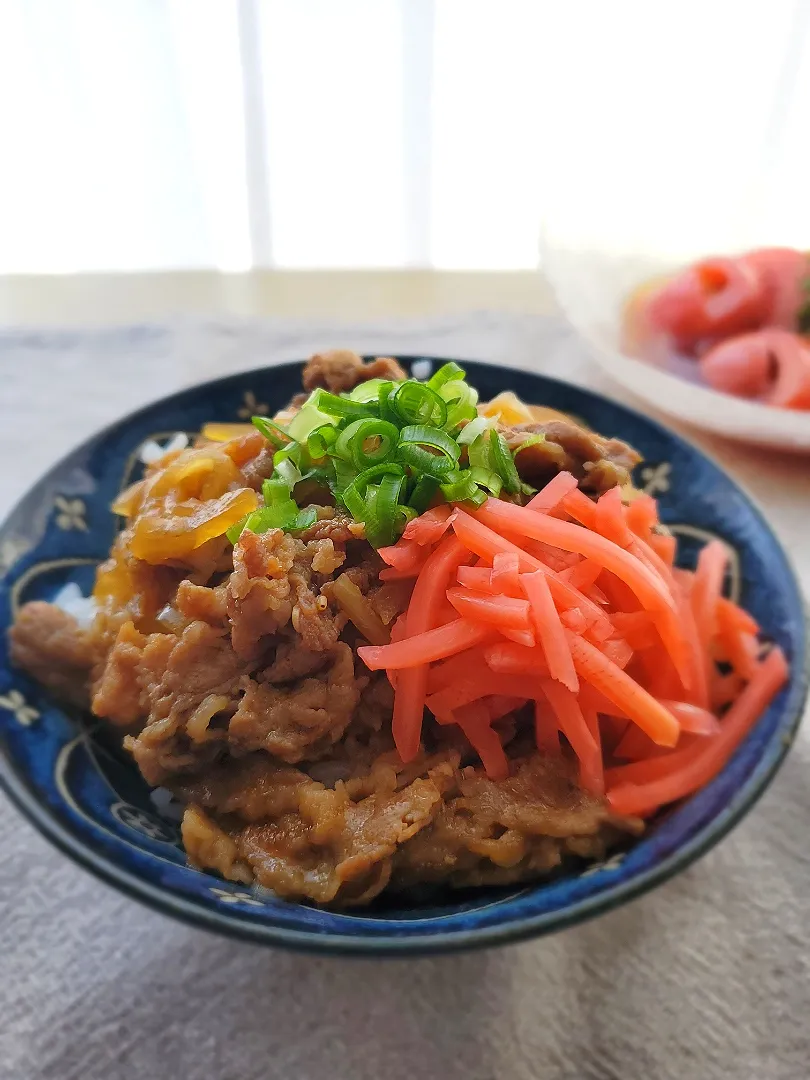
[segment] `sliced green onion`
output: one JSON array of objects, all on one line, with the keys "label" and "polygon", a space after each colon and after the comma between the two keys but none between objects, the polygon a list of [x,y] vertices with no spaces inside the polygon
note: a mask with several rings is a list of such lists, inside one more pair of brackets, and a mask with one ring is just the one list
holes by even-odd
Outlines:
[{"label": "sliced green onion", "polygon": [[468,499],[462,500],[465,504],[472,506],[474,508],[481,506],[489,497],[486,491],[477,486],[475,491]]},{"label": "sliced green onion", "polygon": [[477,485],[471,475],[470,470],[460,471],[454,470],[448,477],[447,481],[441,484],[441,491],[447,501],[452,502],[465,501],[473,498],[478,490]]},{"label": "sliced green onion", "polygon": [[225,532],[231,543],[236,544],[244,529],[259,534],[267,532],[270,528],[278,528],[288,531],[296,531],[308,528],[317,521],[317,510],[314,506],[300,510],[283,484],[271,480],[264,483],[263,492],[271,501],[266,505],[254,511]]},{"label": "sliced green onion", "polygon": [[[515,455],[527,447],[543,441],[543,436],[532,435],[512,453],[502,435],[494,429],[494,420],[477,415],[478,392],[466,382],[464,369],[448,361],[425,383],[412,379],[400,382],[382,379],[370,379],[343,395],[316,388],[286,429],[260,416],[253,421],[274,447],[274,475],[263,484],[264,506],[227,531],[235,543],[244,527],[261,532],[273,527],[293,531],[309,528],[318,518],[314,506],[301,510],[296,503],[318,496],[318,489],[328,488],[355,520],[364,524],[368,540],[377,547],[396,542],[406,522],[442,500],[479,507],[488,497],[527,490],[516,470]],[[463,449],[466,453],[464,467],[459,467]]]},{"label": "sliced green onion", "polygon": [[414,444],[430,447],[437,450],[454,463],[458,461],[461,452],[457,442],[445,432],[433,426],[417,425],[405,426],[400,433],[400,447],[404,444]]},{"label": "sliced green onion", "polygon": [[289,459],[296,465],[302,460],[302,448],[299,443],[292,441],[275,450],[273,457],[274,467],[282,461]]},{"label": "sliced green onion", "polygon": [[405,483],[405,476],[383,475],[379,485],[369,487],[365,508],[366,539],[376,548],[393,544],[397,536],[397,525],[399,524],[398,501]]},{"label": "sliced green onion", "polygon": [[339,429],[334,443],[330,451],[332,458],[339,458],[346,462],[351,462],[352,458],[351,449],[349,443],[356,430],[373,417],[364,417],[350,422],[343,429]]},{"label": "sliced green onion", "polygon": [[520,492],[521,483],[512,454],[503,436],[497,430],[492,430],[489,435],[490,467],[501,477],[505,490],[512,495]]},{"label": "sliced green onion", "polygon": [[397,507],[398,523],[402,525],[403,529],[406,524],[418,516],[418,511],[408,504],[400,503]]},{"label": "sliced green onion", "polygon": [[266,531],[270,527],[269,522],[265,526],[264,522],[265,516],[265,508],[261,508],[252,512],[247,518],[245,525],[245,530],[253,532],[262,533]]},{"label": "sliced green onion", "polygon": [[261,527],[253,530],[259,532],[264,532],[271,528],[278,528],[287,531],[294,529],[297,525],[299,514],[299,508],[291,498],[288,502],[271,507],[265,507],[263,511],[259,511],[262,515]]},{"label": "sliced green onion", "polygon": [[470,466],[483,468],[488,470],[491,468],[490,461],[490,452],[489,445],[490,431],[487,430],[472,441],[468,447],[468,458]]},{"label": "sliced green onion", "polygon": [[432,390],[438,390],[448,382],[461,380],[467,377],[464,369],[454,362],[448,362],[436,371],[426,383]]},{"label": "sliced green onion", "polygon": [[327,458],[314,464],[302,474],[301,483],[308,481],[314,481],[324,486],[333,482],[335,478],[335,464],[332,460]]},{"label": "sliced green onion", "polygon": [[366,515],[366,504],[365,491],[361,495],[353,483],[351,483],[341,492],[340,497],[345,507],[353,518],[357,521],[364,522]]},{"label": "sliced green onion", "polygon": [[452,380],[447,382],[439,389],[438,393],[445,402],[449,403],[456,402],[460,404],[472,405],[476,405],[478,400],[478,394],[476,390],[463,380]]},{"label": "sliced green onion", "polygon": [[294,489],[292,494],[297,504],[319,501],[318,497],[326,490],[333,492],[336,487],[334,467],[333,463],[328,459],[322,463],[315,465],[304,473],[301,480]]},{"label": "sliced green onion", "polygon": [[[274,452],[273,459],[274,476],[278,473],[279,468],[282,468],[278,478],[284,478],[285,472],[291,476],[290,469],[296,469],[299,473],[309,468],[311,463],[306,452],[305,446],[295,442],[291,442]],[[288,485],[292,487],[297,480],[293,478],[293,484]]]},{"label": "sliced green onion", "polygon": [[299,442],[305,442],[312,431],[332,423],[330,416],[309,405],[305,404],[293,417],[287,427],[288,434],[293,439]]},{"label": "sliced green onion", "polygon": [[455,464],[452,459],[445,456],[440,456],[415,443],[405,443],[401,442],[396,452],[396,457],[399,462],[409,467],[418,474],[426,475],[440,480],[454,470]]},{"label": "sliced green onion", "polygon": [[317,509],[313,505],[299,511],[293,531],[300,531],[309,528],[317,522]]},{"label": "sliced green onion", "polygon": [[307,405],[311,404],[315,408],[322,412],[335,417],[345,417],[349,419],[359,419],[375,415],[379,412],[377,402],[360,402],[330,393],[322,389],[316,389],[308,400]]},{"label": "sliced green onion", "polygon": [[456,441],[461,445],[468,445],[474,441],[479,436],[489,429],[490,423],[488,417],[476,416],[460,431],[456,437]]},{"label": "sliced green onion", "polygon": [[283,447],[290,441],[290,437],[284,429],[265,417],[256,415],[251,417],[251,422],[272,445],[277,448]]},{"label": "sliced green onion", "polygon": [[362,402],[377,401],[380,387],[384,385],[389,387],[393,385],[390,380],[384,380],[380,378],[374,378],[361,383],[356,386],[349,392],[348,397],[352,400]]},{"label": "sliced green onion", "polygon": [[266,506],[255,511],[249,516],[245,526],[246,530],[261,534],[273,528],[289,530],[294,527],[298,517],[298,507],[291,498],[283,502],[270,506]]},{"label": "sliced green onion", "polygon": [[398,476],[404,478],[405,474],[402,467],[392,462],[386,462],[372,467],[355,476],[351,483],[340,493],[340,497],[349,513],[358,521],[365,521],[366,507],[366,491],[369,484],[379,477],[387,475]]},{"label": "sliced green onion", "polygon": [[240,536],[246,525],[248,519],[251,515],[247,515],[238,522],[226,530],[226,535],[231,544],[236,544]]},{"label": "sliced green onion", "polygon": [[443,426],[447,418],[447,406],[443,399],[426,385],[412,381],[407,381],[398,385],[393,395],[389,395],[389,400],[400,421],[407,425],[428,425],[438,427]]},{"label": "sliced green onion", "polygon": [[498,497],[503,486],[501,477],[492,470],[474,466],[468,470],[469,474],[475,482],[477,486],[485,488],[493,497]]},{"label": "sliced green onion", "polygon": [[445,428],[450,432],[455,433],[455,429],[465,422],[471,422],[478,417],[476,407],[478,396],[478,392],[463,380],[451,380],[443,385],[439,392],[442,397],[448,404],[448,413]]},{"label": "sliced green onion", "polygon": [[398,384],[391,381],[380,384],[378,392],[378,405],[380,417],[389,422],[396,424],[400,424],[400,418],[393,406],[392,399],[396,392]]},{"label": "sliced green onion", "polygon": [[274,473],[274,476],[264,481],[262,485],[262,493],[266,506],[274,505],[278,505],[290,499],[290,490],[287,484],[281,479],[277,478]]},{"label": "sliced green onion", "polygon": [[455,439],[456,429],[463,424],[473,421],[477,416],[477,411],[474,405],[458,403],[454,403],[449,406],[445,429],[452,434]]},{"label": "sliced green onion", "polygon": [[[352,460],[357,469],[362,471],[389,458],[397,446],[400,434],[398,428],[393,424],[377,418],[365,418],[350,423],[338,436],[332,452],[335,456],[348,460]],[[377,447],[368,447],[369,440],[377,440]]]},{"label": "sliced green onion", "polygon": [[330,447],[334,445],[339,433],[338,429],[329,422],[312,431],[307,438],[306,443],[307,452],[312,459],[319,460],[325,457],[328,452]]},{"label": "sliced green onion", "polygon": [[429,508],[439,490],[440,483],[438,479],[427,474],[423,474],[417,481],[414,487],[409,500],[409,504],[416,514],[420,514]]},{"label": "sliced green onion", "polygon": [[291,459],[287,458],[275,465],[273,475],[284,481],[287,489],[291,491],[294,486],[302,479],[302,473]]},{"label": "sliced green onion", "polygon": [[421,425],[414,425],[403,428],[400,434],[400,443],[396,453],[397,459],[419,473],[424,473],[441,480],[455,467],[461,452],[457,443],[446,433],[437,428]]},{"label": "sliced green onion", "polygon": [[513,457],[516,457],[518,453],[519,453],[531,446],[541,444],[546,441],[544,433],[532,433],[522,442],[515,447],[513,453]]},{"label": "sliced green onion", "polygon": [[334,490],[336,494],[342,493],[353,481],[357,474],[356,470],[352,463],[336,457],[331,459],[333,463],[334,473]]}]

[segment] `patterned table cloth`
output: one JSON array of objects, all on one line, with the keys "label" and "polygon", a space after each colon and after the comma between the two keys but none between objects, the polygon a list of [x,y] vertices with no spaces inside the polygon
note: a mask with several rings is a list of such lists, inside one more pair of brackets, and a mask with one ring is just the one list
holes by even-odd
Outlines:
[{"label": "patterned table cloth", "polygon": [[[810,784],[810,736],[805,729],[773,787],[735,832],[699,863],[648,896],[593,922],[544,940],[480,953],[410,961],[325,959],[267,950],[209,935],[147,910],[93,879],[50,847],[0,796],[0,1080],[414,1080],[681,1080],[804,1080],[810,1073]],[[0,337],[0,515],[61,454],[89,433],[138,405],[199,379],[308,355],[338,344],[365,352],[424,354],[487,360],[543,371],[619,397],[624,394],[596,369],[563,323],[533,317],[477,313],[438,319],[350,325],[294,321],[191,321],[92,331],[5,331]],[[806,462],[731,446],[703,436],[697,439],[757,496],[798,566],[806,596],[810,590],[810,546],[807,542],[810,472]],[[665,463],[643,478],[653,492],[671,481]],[[61,506],[68,527],[81,527],[79,506]]]}]

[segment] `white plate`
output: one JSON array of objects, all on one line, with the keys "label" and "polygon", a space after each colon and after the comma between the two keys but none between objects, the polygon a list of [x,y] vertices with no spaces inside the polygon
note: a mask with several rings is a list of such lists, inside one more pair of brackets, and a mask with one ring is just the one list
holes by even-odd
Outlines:
[{"label": "white plate", "polygon": [[662,411],[683,421],[718,434],[748,443],[791,452],[810,453],[810,412],[775,408],[717,392],[700,383],[696,364],[693,374],[681,364],[663,368],[629,356],[621,348],[621,314],[627,298],[637,286],[667,270],[667,266],[647,257],[622,257],[566,245],[551,226],[546,226],[542,245],[542,267],[561,308],[573,326],[591,346],[593,356],[602,368],[634,393]]}]

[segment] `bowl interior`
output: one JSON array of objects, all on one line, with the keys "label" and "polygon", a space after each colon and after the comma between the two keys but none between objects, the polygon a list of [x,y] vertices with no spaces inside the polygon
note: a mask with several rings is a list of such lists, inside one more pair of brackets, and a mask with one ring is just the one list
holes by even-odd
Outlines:
[{"label": "bowl interior", "polygon": [[[662,518],[678,535],[684,565],[692,564],[702,543],[719,535],[735,552],[728,587],[785,651],[792,665],[792,678],[721,775],[703,791],[665,816],[630,851],[599,865],[530,887],[444,895],[427,906],[392,900],[357,913],[334,913],[280,900],[268,893],[239,886],[187,867],[180,844],[175,808],[150,791],[108,731],[96,721],[53,703],[30,679],[9,667],[5,632],[22,602],[51,598],[69,582],[88,595],[97,563],[106,556],[117,525],[108,508],[115,494],[140,474],[139,450],[149,439],[165,440],[179,430],[194,434],[207,420],[236,421],[257,411],[272,413],[300,389],[300,363],[245,373],[189,389],[139,411],[98,435],[63,460],[27,494],[0,531],[0,557],[5,574],[0,585],[0,731],[4,753],[0,776],[17,805],[57,844],[81,863],[140,899],[181,917],[255,940],[313,948],[352,951],[420,951],[487,943],[555,929],[606,909],[676,872],[723,835],[759,795],[781,761],[800,717],[805,690],[805,631],[798,587],[784,553],[757,508],[718,467],[674,434],[628,409],[573,386],[531,374],[465,362],[471,380],[485,398],[509,387],[525,399],[569,412],[594,429],[632,442],[645,457],[636,482],[660,500]],[[421,360],[420,376],[443,359],[402,358],[406,365]]]}]

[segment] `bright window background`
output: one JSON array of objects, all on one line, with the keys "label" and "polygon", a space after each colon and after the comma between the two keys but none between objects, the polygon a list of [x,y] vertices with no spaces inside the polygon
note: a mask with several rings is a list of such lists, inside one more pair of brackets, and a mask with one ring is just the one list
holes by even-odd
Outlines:
[{"label": "bright window background", "polygon": [[529,268],[536,265],[542,215],[571,223],[571,242],[690,252],[710,230],[713,244],[754,220],[772,241],[810,245],[810,216],[806,212],[810,173],[810,8],[806,0],[682,0],[678,4],[629,0],[210,0],[0,0],[0,273],[35,273],[186,268],[335,267]]}]

